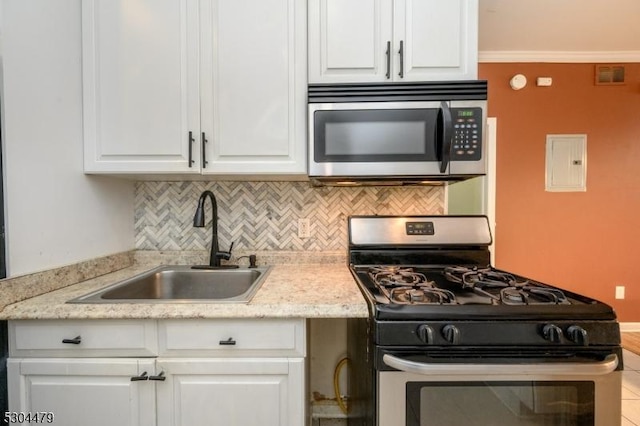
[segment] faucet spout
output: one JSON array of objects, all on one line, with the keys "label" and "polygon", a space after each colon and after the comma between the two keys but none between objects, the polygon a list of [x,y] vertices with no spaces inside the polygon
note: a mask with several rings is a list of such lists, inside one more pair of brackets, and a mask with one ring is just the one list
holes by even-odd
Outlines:
[{"label": "faucet spout", "polygon": [[219,267],[221,258],[222,257],[230,258],[230,250],[227,257],[223,255],[228,253],[220,253],[219,248],[217,226],[218,228],[217,206],[217,202],[213,193],[206,189],[200,196],[194,217],[193,224],[194,227],[205,227],[205,216],[204,205],[206,198],[210,199],[212,206],[212,237],[210,257],[209,265],[213,267]]}]

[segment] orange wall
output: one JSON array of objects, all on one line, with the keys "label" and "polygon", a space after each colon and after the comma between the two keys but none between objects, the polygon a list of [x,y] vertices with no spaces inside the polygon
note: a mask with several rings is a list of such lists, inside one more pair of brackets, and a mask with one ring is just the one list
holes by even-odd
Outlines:
[{"label": "orange wall", "polygon": [[[498,118],[497,141],[496,266],[596,298],[612,305],[621,321],[640,323],[640,64],[627,64],[626,73],[627,84],[623,86],[594,86],[594,64],[483,63],[479,67],[480,78],[489,80],[489,115]],[[587,192],[559,193],[545,192],[545,147],[547,134],[587,134]],[[509,87],[510,78],[519,72],[528,78],[528,85],[518,92]],[[536,87],[535,79],[542,76],[554,78],[552,87]],[[614,298],[616,284],[626,286],[626,297],[623,301]]]}]

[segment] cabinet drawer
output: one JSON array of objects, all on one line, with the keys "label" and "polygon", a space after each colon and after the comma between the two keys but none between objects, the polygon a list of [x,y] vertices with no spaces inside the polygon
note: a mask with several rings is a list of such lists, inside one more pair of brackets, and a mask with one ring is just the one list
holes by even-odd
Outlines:
[{"label": "cabinet drawer", "polygon": [[10,357],[80,357],[131,356],[157,356],[157,329],[155,321],[149,320],[26,320],[22,321],[9,321],[9,337]]},{"label": "cabinet drawer", "polygon": [[171,320],[161,321],[159,325],[159,350],[161,355],[206,356],[305,356],[305,328],[303,319],[256,319],[254,320]]}]

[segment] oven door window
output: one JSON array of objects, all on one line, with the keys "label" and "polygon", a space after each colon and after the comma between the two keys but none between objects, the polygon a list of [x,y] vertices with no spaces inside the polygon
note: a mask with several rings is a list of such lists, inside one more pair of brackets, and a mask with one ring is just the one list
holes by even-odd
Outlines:
[{"label": "oven door window", "polygon": [[436,144],[436,136],[438,116],[438,108],[432,109],[408,109],[336,110],[322,110],[314,112],[314,157],[316,162],[396,162],[437,161]]},{"label": "oven door window", "polygon": [[407,426],[449,426],[453,425],[476,426],[496,425],[503,426],[532,426],[543,425],[566,426],[594,426],[595,383],[588,381],[557,381],[548,382],[534,381],[510,382],[478,382],[474,383],[448,382],[407,382],[407,405],[406,412]]}]

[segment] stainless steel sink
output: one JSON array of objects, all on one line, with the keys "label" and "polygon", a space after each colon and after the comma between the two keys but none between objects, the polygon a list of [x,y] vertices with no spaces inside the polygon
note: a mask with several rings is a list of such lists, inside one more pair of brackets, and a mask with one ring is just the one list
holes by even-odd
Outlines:
[{"label": "stainless steel sink", "polygon": [[179,266],[161,266],[107,287],[71,300],[66,303],[192,303],[196,302],[205,303],[248,303],[267,277],[270,267],[227,269],[194,269],[192,266]]}]

